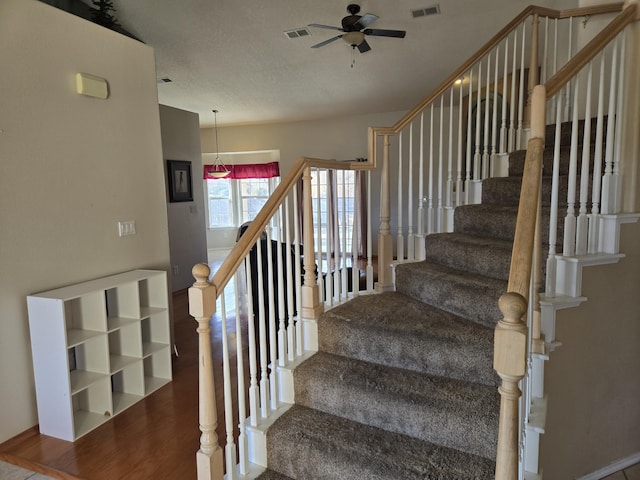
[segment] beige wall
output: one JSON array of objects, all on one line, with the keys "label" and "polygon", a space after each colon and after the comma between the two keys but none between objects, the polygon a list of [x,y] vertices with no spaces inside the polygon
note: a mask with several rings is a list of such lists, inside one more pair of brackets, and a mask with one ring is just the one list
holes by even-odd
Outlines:
[{"label": "beige wall", "polygon": [[160,106],[160,114],[163,154],[164,160],[183,160],[191,162],[192,174],[193,202],[167,203],[171,266],[172,291],[177,291],[191,286],[194,281],[191,270],[196,263],[207,262],[207,252],[205,226],[205,216],[202,175],[202,162],[200,150],[199,119],[197,114],[166,106]]},{"label": "beige wall", "polygon": [[[138,267],[169,269],[169,245],[153,50],[147,46],[34,0],[1,0],[0,5],[0,56],[2,63],[0,82],[0,381],[0,443],[37,423],[25,295]],[[75,94],[75,72],[89,73],[108,79],[111,97],[104,101]],[[118,238],[117,221],[136,220],[137,235]]]},{"label": "beige wall", "polygon": [[[367,134],[369,126],[391,126],[402,117],[405,112],[390,112],[392,113],[372,114],[313,121],[245,126],[219,127],[219,147],[222,152],[238,152],[272,150],[279,150],[281,174],[285,174],[297,159],[303,156],[315,158],[343,160],[352,160],[359,157],[367,158]],[[379,222],[379,208],[380,175],[378,170],[372,176],[372,211],[374,242]],[[208,231],[209,247],[218,248],[226,242],[231,246],[235,243],[235,230],[231,232],[221,231]],[[215,152],[215,131],[211,128],[201,129],[202,152],[208,157],[207,153]],[[392,176],[392,180],[397,181],[397,176]]]},{"label": "beige wall", "polygon": [[640,242],[640,224],[622,225],[621,251],[627,256],[617,264],[584,268],[583,294],[588,300],[579,307],[558,312],[557,321],[557,339],[563,344],[552,355],[545,372],[545,388],[548,395],[548,411],[546,433],[541,436],[541,463],[545,479],[573,479],[597,470],[640,451]]}]

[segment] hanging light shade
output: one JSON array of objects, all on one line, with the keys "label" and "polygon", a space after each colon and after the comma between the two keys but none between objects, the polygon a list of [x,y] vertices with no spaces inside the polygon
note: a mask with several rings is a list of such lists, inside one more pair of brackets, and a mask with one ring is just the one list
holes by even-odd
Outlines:
[{"label": "hanging light shade", "polygon": [[222,178],[227,177],[230,173],[229,169],[224,165],[219,156],[218,130],[217,121],[217,116],[218,110],[214,109],[213,111],[214,115],[214,126],[215,134],[216,152],[216,156],[213,164],[211,169],[208,174],[215,178]]}]

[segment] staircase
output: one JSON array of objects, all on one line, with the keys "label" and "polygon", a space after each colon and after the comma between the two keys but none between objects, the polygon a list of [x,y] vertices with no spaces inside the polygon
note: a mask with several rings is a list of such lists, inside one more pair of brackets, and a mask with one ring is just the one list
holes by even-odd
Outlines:
[{"label": "staircase", "polygon": [[[453,233],[430,234],[426,239],[426,261],[396,266],[396,291],[370,296],[361,296],[325,313],[318,321],[319,351],[294,371],[295,405],[274,423],[267,435],[268,469],[259,479],[481,479],[494,478],[499,406],[499,379],[493,368],[493,337],[496,324],[501,317],[497,299],[506,291],[525,151],[515,151],[509,158],[509,177],[488,179],[483,182],[483,204],[457,207]],[[570,122],[561,125],[561,151],[559,173],[562,178],[569,173]],[[553,155],[543,156],[543,217],[548,217]],[[546,137],[553,145],[556,125],[548,125]]]}]

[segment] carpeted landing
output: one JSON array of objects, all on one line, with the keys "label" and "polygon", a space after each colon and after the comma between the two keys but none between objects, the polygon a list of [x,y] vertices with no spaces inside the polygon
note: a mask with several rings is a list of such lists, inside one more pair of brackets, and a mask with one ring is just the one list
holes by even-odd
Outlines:
[{"label": "carpeted landing", "polygon": [[[429,235],[426,240],[426,261],[399,265],[396,269],[396,292],[358,297],[325,313],[319,321],[319,352],[295,370],[295,405],[270,427],[267,436],[269,470],[260,476],[260,480],[313,479],[337,480],[489,479],[494,477],[499,408],[498,377],[492,368],[493,330],[501,315],[497,306],[499,297],[506,291],[524,153],[510,156],[510,177],[485,181],[483,185],[483,204],[460,207],[455,210],[455,233]],[[548,217],[550,190],[546,185],[543,192],[543,216]],[[545,175],[552,172],[545,157]],[[564,161],[560,173],[565,176],[568,169]]]}]

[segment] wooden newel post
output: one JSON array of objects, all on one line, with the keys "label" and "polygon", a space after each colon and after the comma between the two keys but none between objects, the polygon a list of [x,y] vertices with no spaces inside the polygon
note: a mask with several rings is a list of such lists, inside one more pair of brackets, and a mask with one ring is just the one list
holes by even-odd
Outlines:
[{"label": "wooden newel post", "polygon": [[507,292],[499,299],[499,307],[504,317],[498,324],[495,331],[494,344],[494,368],[502,380],[499,390],[501,397],[495,480],[516,480],[518,476],[519,452],[518,443],[519,425],[519,399],[521,392],[517,383],[524,377],[526,364],[527,329],[523,319],[527,309],[527,300],[519,293]]},{"label": "wooden newel post", "polygon": [[217,413],[215,399],[215,393],[210,334],[211,330],[210,323],[211,316],[215,313],[216,295],[216,288],[207,281],[211,271],[207,264],[196,264],[191,271],[196,281],[189,291],[189,311],[198,323],[199,351],[199,427],[202,433],[200,439],[200,448],[196,454],[198,480],[222,480],[224,476],[223,459],[222,450],[219,445],[216,431],[217,425]]},{"label": "wooden newel post", "polygon": [[309,319],[318,319],[323,312],[324,308],[319,298],[319,288],[317,283],[315,270],[316,266],[314,240],[313,217],[311,175],[311,170],[308,166],[303,173],[303,223],[304,259],[304,282],[301,289],[302,300],[301,303],[302,317]]},{"label": "wooden newel post", "polygon": [[390,183],[389,148],[390,144],[389,135],[385,134],[383,137],[383,158],[381,174],[380,207],[380,227],[378,237],[378,278],[377,291],[387,291],[393,289],[393,283],[391,265],[393,261],[393,246],[390,228],[390,218],[391,214],[390,199]]}]

